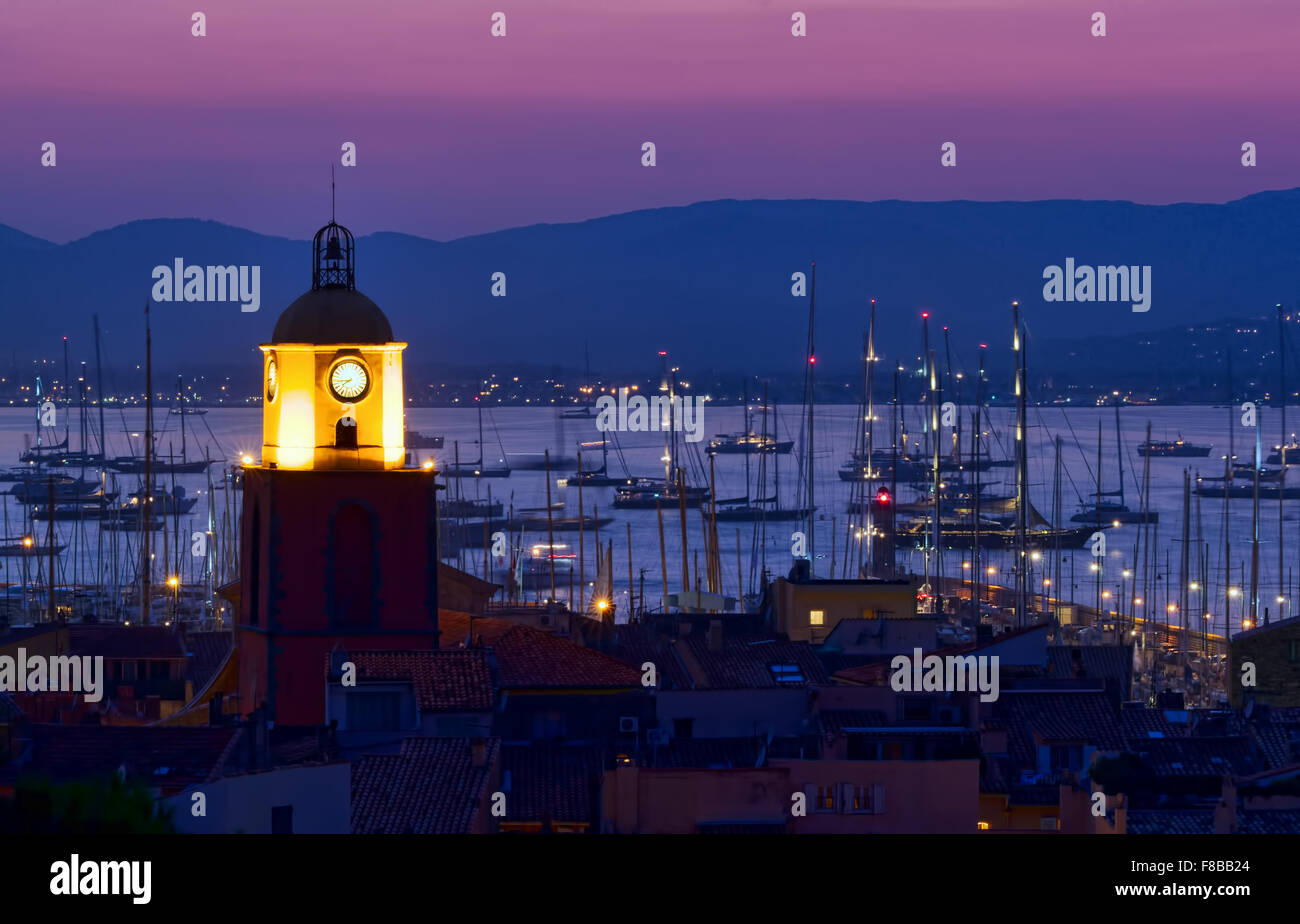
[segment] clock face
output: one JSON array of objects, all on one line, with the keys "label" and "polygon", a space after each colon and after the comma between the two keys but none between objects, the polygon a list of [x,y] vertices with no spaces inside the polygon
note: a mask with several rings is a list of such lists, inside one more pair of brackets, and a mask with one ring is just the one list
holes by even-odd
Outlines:
[{"label": "clock face", "polygon": [[275,359],[271,358],[268,363],[267,372],[267,401],[274,402],[278,393],[278,367]]},{"label": "clock face", "polygon": [[345,360],[334,367],[330,375],[329,384],[334,396],[340,400],[347,401],[358,398],[366,392],[369,383],[368,374],[364,366],[356,360]]}]

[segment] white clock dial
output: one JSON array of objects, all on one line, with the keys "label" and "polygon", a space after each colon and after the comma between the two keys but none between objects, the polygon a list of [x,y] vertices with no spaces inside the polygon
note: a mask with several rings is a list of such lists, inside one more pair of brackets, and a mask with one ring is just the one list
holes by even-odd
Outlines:
[{"label": "white clock dial", "polygon": [[333,370],[330,377],[330,387],[335,396],[341,400],[347,400],[354,399],[360,396],[366,391],[368,384],[368,375],[364,366],[356,361],[349,360],[339,363]]},{"label": "white clock dial", "polygon": [[274,402],[278,393],[278,367],[276,362],[273,358],[268,362],[267,375],[267,397],[269,402]]}]

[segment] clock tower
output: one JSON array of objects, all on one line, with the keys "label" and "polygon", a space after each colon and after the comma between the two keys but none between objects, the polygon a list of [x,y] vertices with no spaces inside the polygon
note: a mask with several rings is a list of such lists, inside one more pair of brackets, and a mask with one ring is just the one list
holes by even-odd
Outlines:
[{"label": "clock tower", "polygon": [[241,713],[265,704],[271,720],[291,724],[319,724],[325,717],[325,669],[331,651],[342,649],[426,650],[438,647],[438,569],[436,492],[433,470],[404,468],[403,342],[395,342],[389,320],[375,303],[355,288],[355,244],[351,232],[331,220],[314,237],[312,287],[281,313],[270,342],[263,345],[263,442],[261,462],[245,465],[237,642],[239,651]]},{"label": "clock tower", "polygon": [[263,463],[290,470],[395,469],[404,465],[402,352],[407,344],[394,341],[390,324],[378,306],[355,288],[354,241],[350,231],[332,221],[317,232],[313,242],[313,287],[284,310],[275,327],[271,343],[262,345],[264,376]]}]

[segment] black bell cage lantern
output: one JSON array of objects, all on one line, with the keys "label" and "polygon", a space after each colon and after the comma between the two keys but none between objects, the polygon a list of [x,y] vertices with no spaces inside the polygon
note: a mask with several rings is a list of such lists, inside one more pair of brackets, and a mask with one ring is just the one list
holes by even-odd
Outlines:
[{"label": "black bell cage lantern", "polygon": [[354,240],[352,233],[346,228],[332,221],[316,233],[313,243],[313,257],[314,273],[312,289],[334,288],[355,289]]}]

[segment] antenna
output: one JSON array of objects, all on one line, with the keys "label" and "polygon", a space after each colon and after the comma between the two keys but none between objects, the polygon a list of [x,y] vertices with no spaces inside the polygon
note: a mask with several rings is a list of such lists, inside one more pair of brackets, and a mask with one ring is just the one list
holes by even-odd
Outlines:
[{"label": "antenna", "polygon": [[335,219],[335,190],[334,167],[331,163],[331,223],[334,223]]}]

